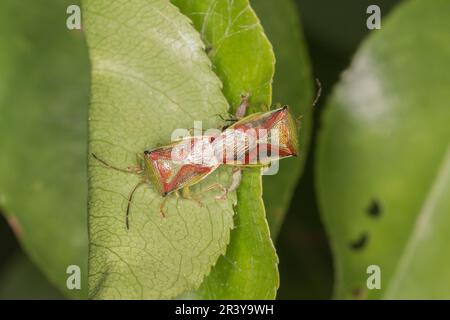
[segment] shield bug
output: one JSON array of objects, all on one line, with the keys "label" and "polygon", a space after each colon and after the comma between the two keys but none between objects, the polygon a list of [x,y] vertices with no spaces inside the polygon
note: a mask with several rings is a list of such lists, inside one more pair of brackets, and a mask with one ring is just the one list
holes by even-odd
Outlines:
[{"label": "shield bug", "polygon": [[289,111],[287,106],[270,111],[255,113],[245,117],[244,116],[249,105],[249,98],[250,94],[246,94],[241,95],[241,102],[236,111],[235,116],[224,120],[234,122],[234,124],[225,126],[222,133],[214,142],[215,152],[222,163],[234,166],[231,186],[226,190],[225,194],[236,189],[239,185],[241,178],[241,167],[264,167],[269,166],[272,162],[283,158],[297,155],[298,151],[298,143],[297,138],[298,132],[297,125],[297,121]]},{"label": "shield bug", "polygon": [[[298,152],[298,128],[299,118],[294,118],[290,112],[288,105],[271,111],[254,113],[245,117],[246,112],[249,105],[250,93],[245,93],[241,95],[241,102],[237,109],[234,117],[226,120],[235,123],[225,127],[220,137],[215,140],[216,152],[225,164],[231,164],[237,166],[267,166],[273,161],[292,156],[297,156]],[[316,79],[317,89],[317,93],[312,105],[314,107],[319,100],[322,90],[322,86],[318,78]]]},{"label": "shield bug", "polygon": [[[164,198],[160,206],[160,214],[164,218],[164,206],[168,195],[181,189],[183,198],[193,199],[201,205],[200,201],[191,195],[188,188],[204,179],[217,168],[219,164],[214,156],[211,143],[214,138],[213,136],[195,136],[185,138],[171,143],[171,144],[149,150],[145,150],[142,154],[138,154],[139,163],[137,167],[124,169],[118,168],[107,163],[107,162],[92,154],[95,159],[99,161],[108,168],[131,174],[138,174],[142,176],[142,180],[133,188],[128,198],[128,203],[126,211],[126,226],[129,230],[129,217],[130,209],[134,194],[139,187],[145,184],[151,183]],[[203,190],[203,192],[211,190],[215,188],[224,188],[219,184],[214,184]]]},{"label": "shield bug", "polygon": [[297,129],[296,121],[292,116],[287,106],[271,111],[252,114],[239,120],[224,130],[220,136],[214,140],[215,151],[224,164],[248,166],[252,165],[261,166],[269,165],[273,161],[292,156],[296,156],[298,152]]}]

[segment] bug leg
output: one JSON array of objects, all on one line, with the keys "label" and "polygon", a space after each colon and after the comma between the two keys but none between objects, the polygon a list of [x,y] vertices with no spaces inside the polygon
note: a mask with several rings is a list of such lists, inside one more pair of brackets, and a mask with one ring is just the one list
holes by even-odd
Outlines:
[{"label": "bug leg", "polygon": [[200,199],[198,197],[199,194],[198,193],[194,195],[192,194],[191,193],[189,187],[184,187],[182,190],[181,196],[185,199],[193,200],[193,201],[197,202],[200,207],[202,207],[204,206]]},{"label": "bug leg", "polygon": [[[218,183],[215,183],[211,185],[199,192],[198,194],[202,194],[215,189],[220,189],[226,196],[227,192],[227,188],[225,188],[222,184]],[[222,196],[222,195],[220,196],[216,196],[215,199],[220,200],[226,199]]]},{"label": "bug leg", "polygon": [[[161,218],[165,218],[166,217],[164,208],[168,200],[168,197],[171,195],[166,195],[160,205],[160,216]],[[178,198],[180,197],[178,190],[177,190],[172,193]]]},{"label": "bug leg", "polygon": [[247,107],[248,109],[249,103],[250,93],[246,92],[246,93],[241,94],[241,99],[240,104],[236,110],[235,117],[238,119],[240,119],[244,117],[246,113]]},{"label": "bug leg", "polygon": [[[217,114],[223,121],[230,122],[236,122],[243,118],[245,116],[247,109],[249,105],[249,101],[250,93],[241,93],[241,100],[239,106],[237,107],[235,115],[227,119],[222,116],[223,115]],[[232,124],[228,124],[221,127],[221,130],[225,130]]]},{"label": "bug leg", "polygon": [[135,174],[142,174],[143,170],[142,167],[138,166],[134,166],[136,167],[128,167],[126,168],[127,172]]},{"label": "bug leg", "polygon": [[135,174],[142,174],[144,171],[144,157],[142,153],[136,153],[136,164],[138,164],[134,167],[128,167],[127,169],[133,170],[137,173]]},{"label": "bug leg", "polygon": [[141,181],[135,186],[129,196],[128,201],[126,213],[126,219],[125,217],[126,227],[128,231],[129,229],[129,214],[133,197],[136,190],[141,186],[146,183],[145,181]]},{"label": "bug leg", "polygon": [[136,158],[137,168],[138,166],[141,170],[141,174],[142,172],[144,167],[143,163],[144,161],[144,157],[143,153],[136,153]]},{"label": "bug leg", "polygon": [[230,185],[228,188],[224,188],[224,186],[222,190],[224,191],[223,194],[215,197],[218,200],[226,200],[229,193],[234,191],[239,187],[242,177],[242,172],[240,168],[238,167],[234,167],[233,170],[232,176],[232,180]]},{"label": "bug leg", "polygon": [[219,189],[222,191],[222,194],[215,197],[216,200],[225,200],[229,192],[230,192],[236,189],[232,189],[232,190],[226,188],[222,185],[219,183],[217,182],[196,193],[195,194],[195,195],[190,194],[190,198],[200,203],[201,203],[199,199],[198,198],[199,195],[203,194],[212,190]]},{"label": "bug leg", "polygon": [[164,208],[166,203],[168,199],[168,196],[165,196],[163,200],[160,205],[160,214],[161,218],[165,218],[166,217],[165,215]]},{"label": "bug leg", "polygon": [[140,166],[132,167],[128,167],[125,169],[116,167],[111,165],[105,161],[96,156],[93,152],[92,154],[93,158],[100,162],[101,163],[106,167],[117,171],[126,173],[131,174],[140,174],[142,173],[142,169]]}]

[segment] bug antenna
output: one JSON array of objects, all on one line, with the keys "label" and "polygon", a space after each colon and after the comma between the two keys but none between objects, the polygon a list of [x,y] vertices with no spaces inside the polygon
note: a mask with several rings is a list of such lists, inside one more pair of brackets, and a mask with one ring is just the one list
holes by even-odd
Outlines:
[{"label": "bug antenna", "polygon": [[124,169],[113,166],[108,163],[102,159],[97,156],[96,154],[92,153],[93,158],[100,162],[101,163],[106,167],[114,170],[130,174],[138,174],[142,172],[140,170]]},{"label": "bug antenna", "polygon": [[221,120],[226,121],[226,120],[221,114],[217,114],[214,116],[218,116]]},{"label": "bug antenna", "polygon": [[126,229],[129,230],[129,213],[132,201],[134,194],[138,188],[144,184],[146,183],[143,181],[141,181],[135,186],[130,194],[128,201],[126,213]]},{"label": "bug antenna", "polygon": [[222,121],[231,122],[236,122],[239,120],[235,118],[236,117],[231,116],[227,118],[226,119],[223,115],[219,114],[216,114],[216,116],[218,116]]},{"label": "bug antenna", "polygon": [[316,96],[312,105],[314,107],[315,107],[321,95],[322,91],[322,86],[320,80],[317,78],[316,77],[317,91]]}]

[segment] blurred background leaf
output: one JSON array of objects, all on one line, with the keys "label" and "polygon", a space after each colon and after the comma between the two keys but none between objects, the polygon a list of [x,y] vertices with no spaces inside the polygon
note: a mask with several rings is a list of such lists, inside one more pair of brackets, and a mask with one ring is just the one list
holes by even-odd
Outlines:
[{"label": "blurred background leaf", "polygon": [[[223,83],[225,96],[232,107],[229,113],[234,113],[240,101],[240,95],[245,92],[250,92],[251,109],[260,111],[263,104],[267,106],[271,104],[271,84],[274,71],[274,57],[272,48],[248,0],[223,1],[207,0],[199,1],[173,0],[183,13],[192,19],[195,27],[201,34],[203,40],[206,44],[214,69]],[[278,260],[270,235],[266,218],[264,204],[261,197],[262,187],[260,169],[244,169],[240,186],[237,191],[237,203],[235,207],[234,228],[231,233],[231,240],[225,256],[221,256],[215,266],[197,291],[188,293],[183,297],[207,299],[274,299],[279,285]]]},{"label": "blurred background leaf", "polygon": [[18,252],[12,256],[1,270],[0,277],[0,299],[64,299],[64,296],[54,287],[49,283],[47,279],[33,264],[24,254]]},{"label": "blurred background leaf", "polygon": [[86,48],[81,33],[66,30],[66,7],[75,2],[53,0],[31,1],[3,0],[0,4],[0,70],[0,143],[2,155],[0,159],[0,205],[16,235],[26,252],[53,284],[70,297],[84,298],[84,290],[66,290],[66,267],[75,263],[82,268],[82,289],[86,288],[85,281],[87,258],[86,205],[86,147],[87,109],[89,86],[89,66]]},{"label": "blurred background leaf", "polygon": [[301,121],[299,133],[300,137],[300,152],[299,157],[284,159],[279,163],[279,170],[276,175],[263,177],[263,196],[272,237],[272,239],[276,239],[296,186],[303,169],[307,154],[312,125],[313,81],[309,58],[306,49],[305,41],[296,8],[292,0],[278,0],[275,6],[272,1],[253,0],[251,3],[259,17],[266,33],[272,44],[276,56],[275,74],[273,86],[273,102],[289,105],[291,110]]},{"label": "blurred background leaf", "polygon": [[369,15],[365,12],[370,5],[376,5],[380,7],[382,16],[382,22],[387,13],[401,1],[397,0],[343,0],[339,1],[329,0],[295,0],[301,10],[302,21],[306,32],[309,46],[313,45],[321,48],[321,55],[329,55],[328,61],[322,59],[322,63],[326,63],[326,68],[334,69],[339,67],[339,60],[351,57],[361,41],[370,31],[366,26],[366,22]]},{"label": "blurred background leaf", "polygon": [[[392,15],[383,21],[382,30],[374,32],[358,51],[350,67],[333,93],[324,115],[316,168],[319,199],[335,256],[336,280],[336,298],[449,298],[450,274],[449,270],[450,254],[446,248],[449,238],[446,228],[450,222],[450,129],[448,121],[450,115],[448,106],[450,78],[450,43],[447,38],[450,33],[450,2],[443,0],[432,1],[409,1],[398,7]],[[381,267],[382,289],[369,291],[366,286],[366,268],[373,264]]]},{"label": "blurred background leaf", "polygon": [[[314,170],[317,142],[317,132],[320,128],[319,120],[325,103],[334,83],[338,81],[340,73],[346,68],[352,56],[363,37],[371,31],[366,28],[366,10],[369,5],[374,4],[380,6],[383,18],[400,0],[345,0],[341,1],[327,0],[295,0],[296,4],[300,14],[313,71],[313,77],[318,78],[322,85],[322,95],[314,109],[313,118],[313,130],[304,171],[298,184],[277,241],[277,252],[280,258],[280,274],[281,278],[278,299],[329,299],[332,293],[333,281],[333,264],[328,239],[323,227],[317,205],[314,178]],[[337,36],[340,40],[336,41]],[[284,23],[283,19],[280,24]]]}]

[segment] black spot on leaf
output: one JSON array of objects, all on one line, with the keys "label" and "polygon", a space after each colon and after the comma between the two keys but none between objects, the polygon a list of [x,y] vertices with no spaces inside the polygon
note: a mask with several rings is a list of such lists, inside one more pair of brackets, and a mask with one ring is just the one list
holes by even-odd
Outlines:
[{"label": "black spot on leaf", "polygon": [[359,238],[351,242],[350,243],[349,245],[352,250],[360,250],[364,248],[366,246],[369,239],[369,237],[368,233],[365,232],[361,234],[361,235]]},{"label": "black spot on leaf", "polygon": [[373,199],[368,207],[366,211],[370,216],[375,218],[380,216],[382,212],[382,210],[379,202],[377,199]]}]

